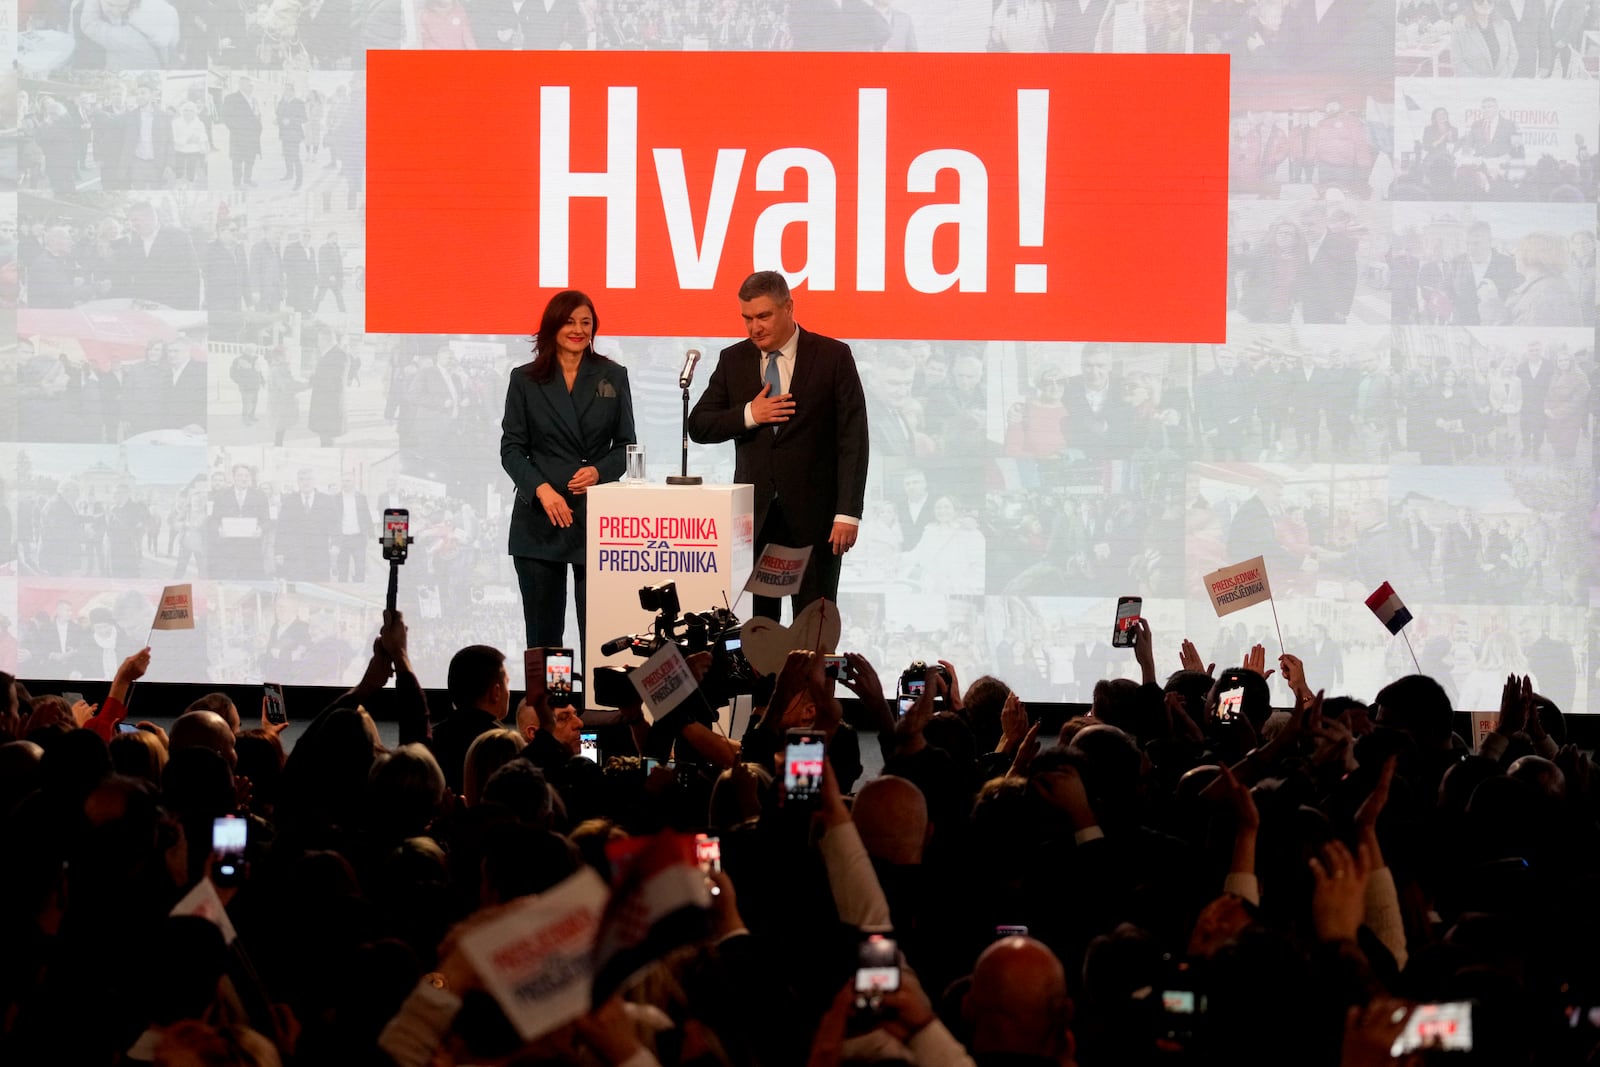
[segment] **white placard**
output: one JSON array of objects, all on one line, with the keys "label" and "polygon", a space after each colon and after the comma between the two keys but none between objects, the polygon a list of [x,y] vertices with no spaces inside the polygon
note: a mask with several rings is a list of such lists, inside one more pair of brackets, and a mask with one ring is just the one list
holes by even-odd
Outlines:
[{"label": "white placard", "polygon": [[678,647],[669,643],[661,648],[628,676],[654,719],[660,719],[678,707],[698,686],[692,672]]},{"label": "white placard", "polygon": [[801,580],[813,550],[813,545],[797,548],[772,544],[763,548],[749,579],[744,587],[745,591],[754,595],[779,598],[795,594],[799,591]]}]

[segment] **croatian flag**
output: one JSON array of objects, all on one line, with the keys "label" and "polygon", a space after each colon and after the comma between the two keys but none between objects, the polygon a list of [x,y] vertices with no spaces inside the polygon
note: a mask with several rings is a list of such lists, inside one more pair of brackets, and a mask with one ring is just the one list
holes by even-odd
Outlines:
[{"label": "croatian flag", "polygon": [[1365,600],[1367,605],[1392,634],[1398,634],[1412,619],[1412,615],[1390,585],[1386,581]]}]

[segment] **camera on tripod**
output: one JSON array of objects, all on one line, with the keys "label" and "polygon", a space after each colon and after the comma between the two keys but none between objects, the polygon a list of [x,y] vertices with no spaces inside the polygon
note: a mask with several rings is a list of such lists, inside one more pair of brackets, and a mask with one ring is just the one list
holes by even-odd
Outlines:
[{"label": "camera on tripod", "polygon": [[[655,613],[647,632],[615,638],[601,646],[601,653],[610,656],[626,650],[641,658],[647,658],[667,644],[677,644],[685,657],[709,650],[713,664],[699,686],[713,709],[727,702],[733,695],[752,692],[758,678],[741,650],[741,621],[726,607],[714,607],[704,612],[682,613],[680,599],[674,581],[641,587],[638,594],[641,609]],[[635,668],[596,667],[595,672],[595,700],[607,706],[620,706],[637,698],[627,674]]]}]

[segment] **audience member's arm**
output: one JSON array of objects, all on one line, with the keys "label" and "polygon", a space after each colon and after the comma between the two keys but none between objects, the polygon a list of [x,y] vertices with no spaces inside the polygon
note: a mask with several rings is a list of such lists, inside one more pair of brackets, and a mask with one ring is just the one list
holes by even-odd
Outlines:
[{"label": "audience member's arm", "polygon": [[1066,815],[1074,830],[1074,841],[1081,845],[1105,837],[1090,802],[1083,781],[1075,769],[1064,764],[1038,776],[1034,780],[1043,798]]},{"label": "audience member's arm", "polygon": [[1152,631],[1147,620],[1141,617],[1134,620],[1133,625],[1134,634],[1133,643],[1136,660],[1140,666],[1142,684],[1155,685],[1157,681]]},{"label": "audience member's arm", "polygon": [[840,680],[859,700],[877,734],[878,741],[884,762],[888,761],[894,753],[894,732],[896,717],[890,710],[881,683],[881,679],[873,666],[859,653],[845,653],[848,670]]},{"label": "audience member's arm", "polygon": [[119,723],[126,717],[133,684],[147,672],[150,663],[151,649],[147,647],[126,658],[119,666],[106,699],[96,714],[82,725],[94,732],[109,744]]},{"label": "audience member's arm", "polygon": [[1235,832],[1230,867],[1223,886],[1225,892],[1234,894],[1254,905],[1260,905],[1260,891],[1256,868],[1256,848],[1260,825],[1260,818],[1250,788],[1239,781],[1229,768],[1223,766],[1217,779],[1202,791],[1202,796],[1214,796],[1226,802],[1235,817]]},{"label": "audience member's arm", "polygon": [[720,770],[731,768],[738,760],[737,752],[731,742],[706,726],[697,722],[692,722],[685,725],[679,735],[679,742],[690,746],[705,759]]},{"label": "audience member's arm", "polygon": [[1242,781],[1252,786],[1264,778],[1273,767],[1284,755],[1292,750],[1306,730],[1307,721],[1321,721],[1324,694],[1319,690],[1310,703],[1290,710],[1288,723],[1269,741],[1253,750],[1231,767],[1232,773]]},{"label": "audience member's arm", "polygon": [[842,922],[859,928],[888,927],[891,923],[889,907],[868,854],[841,795],[830,765],[824,761],[821,813],[824,829],[819,845],[838,914]]},{"label": "audience member's arm", "polygon": [[362,678],[356,685],[337,698],[324,711],[340,707],[354,707],[365,704],[383,690],[394,669],[388,654],[384,648],[382,636],[373,640],[372,653]]},{"label": "audience member's arm", "polygon": [[396,611],[386,622],[378,637],[382,648],[394,670],[400,745],[415,742],[427,743],[432,739],[430,713],[425,692],[410,663],[408,649],[408,631],[401,612]]},{"label": "audience member's arm", "polygon": [[1384,861],[1377,832],[1378,819],[1387,803],[1396,766],[1396,758],[1391,756],[1385,763],[1372,792],[1357,811],[1355,821],[1360,843],[1370,854],[1374,865],[1366,889],[1364,923],[1390,952],[1398,968],[1403,970],[1407,963],[1408,955],[1404,922],[1393,874]]},{"label": "audience member's arm", "polygon": [[1285,653],[1280,656],[1280,667],[1283,679],[1295,696],[1297,705],[1304,706],[1315,698],[1315,692],[1309,688],[1306,677],[1302,660],[1294,655]]}]

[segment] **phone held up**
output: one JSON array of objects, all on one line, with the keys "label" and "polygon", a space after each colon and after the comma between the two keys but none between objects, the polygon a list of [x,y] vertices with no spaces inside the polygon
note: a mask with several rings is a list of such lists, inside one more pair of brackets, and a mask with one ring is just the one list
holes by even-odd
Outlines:
[{"label": "phone held up", "polygon": [[1239,719],[1245,694],[1244,686],[1235,686],[1219,692],[1216,713],[1217,721],[1221,723],[1233,723]]},{"label": "phone held up", "polygon": [[601,763],[598,741],[598,735],[596,731],[585,730],[580,732],[580,743],[579,756],[597,764]]},{"label": "phone held up", "polygon": [[265,712],[267,723],[274,725],[281,725],[288,722],[285,700],[281,684],[273,683],[265,683],[263,687],[263,694],[265,702]]},{"label": "phone held up", "polygon": [[1135,642],[1136,624],[1141,617],[1142,605],[1142,598],[1135,596],[1123,596],[1118,599],[1111,645],[1118,648],[1132,648]]},{"label": "phone held up", "polygon": [[901,977],[897,942],[891,937],[878,933],[870,933],[861,941],[858,950],[858,965],[854,982],[855,1004],[858,1010],[875,1012],[880,1008],[883,997],[900,989]]},{"label": "phone held up", "polygon": [[572,648],[545,647],[543,651],[544,684],[551,706],[566,706],[571,704],[573,699],[573,675],[574,657]]},{"label": "phone held up", "polygon": [[383,557],[387,561],[405,563],[409,549],[409,510],[390,508],[384,510],[382,533],[380,541]]},{"label": "phone held up", "polygon": [[784,774],[785,797],[788,803],[807,805],[815,804],[821,797],[824,760],[826,756],[826,737],[821,732],[803,729],[790,729],[786,735]]},{"label": "phone held up", "polygon": [[213,881],[220,886],[231,886],[239,884],[243,879],[245,871],[245,855],[248,838],[248,821],[236,815],[229,815],[213,819],[212,838],[212,850],[214,854]]}]

